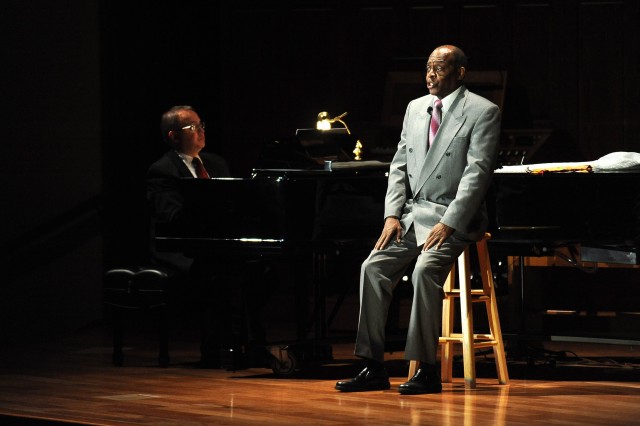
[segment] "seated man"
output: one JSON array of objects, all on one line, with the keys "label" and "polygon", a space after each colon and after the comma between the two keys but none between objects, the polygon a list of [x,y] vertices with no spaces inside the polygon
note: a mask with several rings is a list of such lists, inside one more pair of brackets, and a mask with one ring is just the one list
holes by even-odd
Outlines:
[{"label": "seated man", "polygon": [[[175,106],[163,114],[161,120],[161,129],[164,141],[170,148],[161,158],[150,166],[147,175],[147,197],[150,204],[152,219],[152,237],[157,224],[178,223],[183,220],[183,199],[178,186],[180,178],[202,178],[229,177],[230,173],[226,161],[219,155],[201,152],[205,145],[205,126],[194,109],[189,106]],[[201,347],[201,364],[206,367],[219,368],[221,350],[238,345],[237,338],[233,332],[232,313],[232,287],[223,275],[228,271],[241,270],[247,284],[256,282],[255,277],[263,275],[265,266],[260,262],[245,262],[241,260],[219,257],[198,258],[192,259],[180,253],[158,252],[151,238],[151,255],[154,261],[160,265],[166,266],[187,277],[185,288],[175,289],[182,294],[195,290],[194,296],[204,317],[202,322],[203,332]],[[247,290],[243,288],[242,300],[252,305],[250,309],[242,308],[250,315],[247,321],[251,340],[264,342],[264,334],[256,317],[259,310],[251,297],[246,297]]]},{"label": "seated man", "polygon": [[412,101],[408,104],[397,150],[390,166],[385,204],[385,222],[380,237],[361,266],[359,323],[354,353],[365,361],[365,367],[355,378],[336,382],[336,389],[345,392],[354,392],[390,389],[390,382],[384,365],[385,327],[394,290],[409,267],[415,262],[411,278],[414,292],[405,349],[405,359],[420,361],[420,367],[413,377],[398,387],[400,394],[417,394],[440,393],[442,388],[436,365],[436,359],[442,315],[443,287],[452,265],[468,245],[482,238],[489,221],[484,200],[490,184],[498,153],[501,117],[498,106],[469,91],[463,83],[466,74],[467,58],[460,48],[449,44],[435,48],[427,60],[425,80],[429,93]]}]

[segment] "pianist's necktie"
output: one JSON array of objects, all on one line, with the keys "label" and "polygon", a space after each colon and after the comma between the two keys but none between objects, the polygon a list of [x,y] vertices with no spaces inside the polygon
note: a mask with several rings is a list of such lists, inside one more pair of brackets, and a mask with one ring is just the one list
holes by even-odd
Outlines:
[{"label": "pianist's necktie", "polygon": [[442,114],[442,103],[440,99],[435,99],[435,107],[432,114],[430,121],[429,140],[429,147],[431,147],[434,139],[440,126]]},{"label": "pianist's necktie", "polygon": [[210,177],[207,171],[201,161],[198,157],[194,157],[192,160],[192,164],[194,165],[196,172],[196,174],[198,178],[209,179]]}]

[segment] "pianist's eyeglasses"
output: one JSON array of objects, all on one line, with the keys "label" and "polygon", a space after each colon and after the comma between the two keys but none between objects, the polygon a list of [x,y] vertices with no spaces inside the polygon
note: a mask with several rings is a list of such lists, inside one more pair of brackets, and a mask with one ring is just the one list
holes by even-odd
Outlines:
[{"label": "pianist's eyeglasses", "polygon": [[194,132],[199,131],[197,130],[205,131],[205,123],[201,121],[202,122],[197,123],[193,123],[191,124],[180,128],[180,130],[190,130]]}]

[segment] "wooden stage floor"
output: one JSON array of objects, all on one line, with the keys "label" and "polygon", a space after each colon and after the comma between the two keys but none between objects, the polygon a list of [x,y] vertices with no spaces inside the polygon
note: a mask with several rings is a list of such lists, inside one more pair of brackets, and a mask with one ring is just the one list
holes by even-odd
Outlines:
[{"label": "wooden stage floor", "polygon": [[99,325],[61,338],[54,338],[37,344],[5,346],[0,352],[0,424],[174,425],[263,424],[278,425],[293,424],[344,425],[351,424],[384,425],[527,425],[532,424],[631,425],[640,422],[640,354],[637,347],[555,342],[536,349],[540,356],[528,355],[519,360],[509,355],[510,386],[497,385],[493,360],[480,357],[478,361],[478,385],[476,390],[465,391],[460,375],[438,395],[404,396],[398,394],[397,387],[406,379],[407,367],[401,352],[389,353],[387,363],[392,385],[391,390],[362,393],[341,393],[334,390],[335,381],[353,376],[359,369],[358,361],[351,355],[352,343],[333,344],[334,360],[329,363],[304,369],[295,377],[276,377],[268,368],[254,368],[233,372],[221,370],[197,368],[198,350],[193,340],[171,341],[171,363],[168,368],[156,367],[155,343],[145,338],[129,339],[124,367],[114,367],[111,363],[110,335]]}]

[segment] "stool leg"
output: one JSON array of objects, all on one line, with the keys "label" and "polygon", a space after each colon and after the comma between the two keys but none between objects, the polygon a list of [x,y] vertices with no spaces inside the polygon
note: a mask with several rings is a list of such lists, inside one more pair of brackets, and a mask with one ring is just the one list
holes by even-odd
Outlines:
[{"label": "stool leg", "polygon": [[496,299],[494,294],[487,306],[487,315],[489,319],[491,334],[496,343],[493,347],[494,356],[498,375],[499,384],[508,384],[509,381],[506,357],[499,320]]},{"label": "stool leg", "polygon": [[465,250],[458,261],[460,288],[460,299],[462,330],[462,338],[465,388],[475,389],[476,385],[475,362],[474,339],[473,314],[472,308],[470,275],[469,264],[469,251]]},{"label": "stool leg", "polygon": [[489,300],[485,303],[492,339],[497,343],[492,346],[498,375],[499,384],[508,384],[509,380],[506,358],[502,336],[495,291],[495,287],[486,240],[484,239],[477,244],[480,269],[482,276],[484,292],[490,296]]}]

